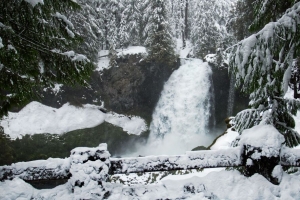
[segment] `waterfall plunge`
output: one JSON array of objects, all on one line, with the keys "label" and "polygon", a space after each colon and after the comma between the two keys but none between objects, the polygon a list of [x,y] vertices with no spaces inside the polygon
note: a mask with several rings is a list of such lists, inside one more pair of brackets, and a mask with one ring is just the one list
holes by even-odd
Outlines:
[{"label": "waterfall plunge", "polygon": [[213,138],[208,134],[209,119],[211,115],[210,111],[211,107],[210,103],[212,95],[210,91],[214,91],[211,88],[211,76],[212,72],[208,64],[196,59],[191,59],[174,72],[165,84],[158,103],[153,114],[153,120],[150,126],[150,134],[147,145],[144,148],[144,154],[176,154],[183,153],[197,146],[202,145],[206,146],[209,145]]}]

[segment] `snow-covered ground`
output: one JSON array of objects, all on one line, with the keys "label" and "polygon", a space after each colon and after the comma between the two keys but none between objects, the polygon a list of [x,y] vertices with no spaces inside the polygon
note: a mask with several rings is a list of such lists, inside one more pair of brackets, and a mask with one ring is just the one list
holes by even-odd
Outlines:
[{"label": "snow-covered ground", "polygon": [[103,107],[87,104],[82,107],[76,107],[69,104],[70,103],[64,104],[60,109],[49,107],[37,102],[31,102],[18,113],[9,112],[8,116],[0,120],[0,125],[3,126],[5,133],[14,139],[18,137],[21,137],[26,134],[36,134],[41,133],[60,134],[79,129],[89,128],[97,126],[105,121],[121,128],[129,134],[134,134],[138,135],[147,130],[147,126],[145,122],[142,118],[135,116],[126,116],[118,114],[112,112],[104,113],[99,109]]},{"label": "snow-covered ground", "polygon": [[[106,199],[118,200],[123,199],[133,200],[131,199],[143,199],[147,200],[152,199],[193,199],[202,200],[207,199],[222,200],[274,200],[278,199],[285,200],[291,200],[300,199],[300,176],[297,174],[291,175],[284,173],[280,185],[274,185],[267,181],[263,176],[256,174],[248,178],[242,175],[237,171],[227,171],[223,169],[217,169],[215,170],[206,170],[194,174],[182,175],[170,175],[166,177],[154,184],[145,185],[139,182],[130,186],[113,183],[106,184],[111,190],[110,196]],[[57,187],[53,189],[49,189],[37,190],[19,178],[11,181],[0,182],[0,198],[5,200],[26,199],[55,199],[68,200],[75,199],[74,194],[70,191],[68,183]]]},{"label": "snow-covered ground", "polygon": [[[130,46],[124,49],[119,49],[115,50],[118,52],[117,55],[119,57],[121,57],[127,55],[135,55],[140,54],[144,57],[148,56],[147,55],[147,52],[145,47],[141,46]],[[99,51],[99,58],[97,68],[94,70],[99,71],[103,71],[104,69],[108,69],[110,68],[109,63],[109,57],[108,59],[109,50],[103,50]]]},{"label": "snow-covered ground", "polygon": [[176,39],[176,47],[175,51],[179,56],[179,58],[187,58],[189,54],[193,54],[193,47],[191,42],[187,40],[186,42],[186,46],[187,47],[183,48],[183,44],[181,39]]}]

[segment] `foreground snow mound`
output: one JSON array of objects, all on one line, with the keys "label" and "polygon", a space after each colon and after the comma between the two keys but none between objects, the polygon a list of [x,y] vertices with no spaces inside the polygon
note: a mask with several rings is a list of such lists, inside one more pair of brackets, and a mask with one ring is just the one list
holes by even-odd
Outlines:
[{"label": "foreground snow mound", "polygon": [[[300,182],[300,177],[297,175],[290,175],[283,172],[282,180],[279,185],[274,185],[267,181],[263,176],[256,174],[248,178],[235,171],[220,171],[218,172],[212,172],[205,176],[204,177],[190,176],[188,178],[179,176],[174,180],[166,179],[156,184],[143,185],[125,186],[119,184],[103,183],[104,187],[110,191],[106,198],[111,200],[115,200],[150,199],[195,199],[199,200],[210,199],[219,200],[217,199],[244,200],[289,200],[300,199],[300,190],[299,186]],[[0,182],[0,199],[36,199],[60,199],[69,200],[76,198],[70,189],[68,183],[57,187],[53,189],[43,190],[39,190],[35,189],[21,179],[15,179],[11,181]],[[86,197],[90,196],[87,192]]]},{"label": "foreground snow mound", "polygon": [[120,127],[129,134],[134,134],[138,135],[147,129],[145,121],[139,117],[134,116],[130,117],[110,112],[108,113],[103,113],[100,109],[103,107],[88,104],[78,107],[73,106],[68,103],[63,105],[62,107],[58,109],[46,106],[38,102],[33,101],[26,106],[19,112],[15,113],[9,112],[9,115],[0,120],[0,126],[3,126],[4,132],[14,139],[23,135],[28,134],[48,133],[53,134],[60,134],[75,130],[94,127],[106,121]]},{"label": "foreground snow mound", "polygon": [[[257,148],[259,148],[263,151],[259,152],[258,151],[252,156],[256,156],[252,158],[257,159],[258,159],[262,156],[269,157],[278,156],[280,153],[281,147],[285,140],[283,135],[279,133],[277,129],[274,126],[270,125],[258,125],[249,129],[245,129],[242,133],[239,143],[241,145],[247,145],[251,147],[252,149]],[[248,148],[248,151],[252,150]]]}]

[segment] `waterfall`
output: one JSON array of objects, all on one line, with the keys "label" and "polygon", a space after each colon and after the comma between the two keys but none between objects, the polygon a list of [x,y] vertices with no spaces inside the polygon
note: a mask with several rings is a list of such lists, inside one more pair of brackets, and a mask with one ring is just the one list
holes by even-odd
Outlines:
[{"label": "waterfall", "polygon": [[233,109],[235,97],[235,77],[233,73],[230,73],[230,86],[228,99],[227,110],[227,116],[229,117],[233,115]]},{"label": "waterfall", "polygon": [[150,134],[147,145],[144,147],[145,153],[143,154],[160,154],[164,153],[169,154],[175,154],[182,153],[200,145],[208,146],[212,140],[212,137],[208,134],[208,127],[211,114],[212,91],[211,78],[212,72],[208,64],[196,59],[189,59],[177,70],[173,72],[169,79],[165,84],[158,103],[152,117],[153,119],[150,126]]}]

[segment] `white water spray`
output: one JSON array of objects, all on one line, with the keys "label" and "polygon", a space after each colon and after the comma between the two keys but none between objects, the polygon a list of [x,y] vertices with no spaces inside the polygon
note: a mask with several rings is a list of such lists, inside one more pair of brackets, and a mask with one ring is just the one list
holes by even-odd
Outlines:
[{"label": "white water spray", "polygon": [[210,107],[211,95],[210,91],[212,86],[210,81],[212,72],[208,64],[196,59],[191,59],[174,72],[165,84],[158,103],[153,114],[153,120],[150,126],[150,135],[148,141],[147,146],[143,148],[145,150],[144,154],[179,154],[192,149],[197,146],[202,145],[207,146],[213,139],[208,133],[207,127],[209,123],[210,113]]}]

